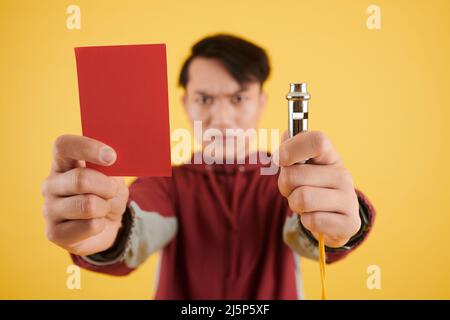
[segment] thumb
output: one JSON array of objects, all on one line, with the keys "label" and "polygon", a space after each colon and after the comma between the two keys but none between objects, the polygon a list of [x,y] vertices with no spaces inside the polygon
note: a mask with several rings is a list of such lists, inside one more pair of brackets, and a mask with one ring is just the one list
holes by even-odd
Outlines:
[{"label": "thumb", "polygon": [[281,139],[281,143],[282,143],[288,139],[289,139],[289,134],[287,130],[285,130],[282,135]]},{"label": "thumb", "polygon": [[[281,166],[279,164],[279,147],[273,154],[272,159],[273,163],[277,165],[277,166]],[[288,130],[284,131],[281,138],[281,142],[280,144],[287,140],[289,137]]]}]

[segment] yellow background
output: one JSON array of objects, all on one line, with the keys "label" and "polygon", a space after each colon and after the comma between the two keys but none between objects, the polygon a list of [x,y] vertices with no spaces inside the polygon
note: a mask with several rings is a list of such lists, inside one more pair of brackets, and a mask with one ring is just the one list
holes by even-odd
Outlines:
[{"label": "yellow background", "polygon": [[[260,1],[91,1],[32,1],[0,0],[0,9],[1,207],[0,240],[0,298],[74,299],[83,298],[152,298],[156,255],[152,256],[138,271],[124,279],[96,274],[82,270],[82,290],[67,290],[66,285],[66,268],[71,262],[66,253],[46,240],[41,209],[43,202],[39,186],[48,173],[53,139],[64,133],[81,133],[74,51],[74,46],[152,43],[167,43],[170,96],[171,129],[190,127],[180,103],[181,90],[175,86],[179,69],[192,44],[203,36],[222,31],[244,36],[268,49],[274,70],[266,86],[270,102],[260,125],[265,128],[286,128],[286,93],[290,81],[307,81],[312,95],[310,114],[311,128],[324,131],[332,140],[353,175],[357,187],[363,190],[375,205],[378,215],[374,231],[364,246],[340,263],[328,267],[329,297],[336,299],[450,298],[449,250],[450,226],[449,88],[450,84],[450,1]],[[320,298],[319,269],[317,263],[303,260],[304,286],[307,300]],[[368,30],[366,9],[371,4],[380,5],[382,17],[382,30]],[[81,30],[68,30],[66,9],[71,3],[81,7]],[[366,268],[373,263],[381,268],[381,290],[368,290]]]}]

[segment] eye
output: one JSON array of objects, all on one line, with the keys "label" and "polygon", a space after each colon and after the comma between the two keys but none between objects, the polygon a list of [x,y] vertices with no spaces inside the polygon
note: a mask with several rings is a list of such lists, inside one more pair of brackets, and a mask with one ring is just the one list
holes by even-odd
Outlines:
[{"label": "eye", "polygon": [[201,96],[197,98],[197,102],[202,105],[208,106],[213,104],[213,97],[204,95]]},{"label": "eye", "polygon": [[241,95],[236,95],[231,98],[231,102],[236,105],[240,104],[246,99]]}]

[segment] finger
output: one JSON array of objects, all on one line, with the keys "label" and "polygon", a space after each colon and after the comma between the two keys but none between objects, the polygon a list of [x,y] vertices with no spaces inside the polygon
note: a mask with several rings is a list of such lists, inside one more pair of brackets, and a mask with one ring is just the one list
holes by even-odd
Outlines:
[{"label": "finger", "polygon": [[310,163],[321,164],[336,164],[340,162],[339,155],[333,147],[329,139],[321,131],[312,131],[308,132],[301,132],[293,137],[288,139],[280,144],[280,154],[279,154],[281,166],[289,166],[296,163],[300,163],[309,160]]},{"label": "finger", "polygon": [[[272,157],[272,161],[275,165],[279,167],[279,148],[274,151],[273,152]],[[279,143],[282,143],[289,138],[288,135],[288,131],[284,131],[281,138],[281,142]]]},{"label": "finger", "polygon": [[52,225],[52,227],[47,230],[47,238],[51,241],[61,246],[71,246],[79,242],[94,236],[100,233],[104,230],[105,224],[106,223],[105,218],[95,218],[97,219],[79,220],[73,220],[57,224]]},{"label": "finger", "polygon": [[350,173],[343,166],[325,165],[299,164],[295,164],[288,167],[282,167],[278,179],[278,184],[281,194],[286,197],[289,196],[294,189],[301,186],[308,186],[326,188],[340,189],[342,190],[353,189],[353,181]]},{"label": "finger", "polygon": [[54,144],[52,170],[54,172],[64,172],[79,166],[79,159],[101,165],[110,165],[116,161],[116,153],[112,148],[101,142],[91,138],[83,136],[71,135],[62,135],[57,138]]},{"label": "finger", "polygon": [[287,130],[283,132],[281,139],[281,143],[289,139],[289,134]]},{"label": "finger", "polygon": [[324,211],[337,212],[342,214],[349,215],[355,211],[354,204],[353,194],[335,189],[319,188],[315,187],[304,186],[294,189],[287,199],[291,210],[297,213],[302,213],[318,211]]},{"label": "finger", "polygon": [[52,222],[56,224],[69,220],[90,219],[105,217],[111,210],[111,202],[92,194],[88,195],[80,195],[55,199],[45,204],[43,210],[46,217]]},{"label": "finger", "polygon": [[72,253],[80,256],[84,256],[93,254],[98,252],[103,251],[109,248],[114,244],[117,233],[113,232],[102,232],[94,236],[90,237],[85,241],[82,241],[71,245],[66,247],[66,251],[67,250]]},{"label": "finger", "polygon": [[46,192],[53,195],[60,196],[67,196],[81,194],[94,194],[105,199],[113,198],[117,194],[118,185],[117,181],[96,170],[88,168],[76,168],[63,173],[51,176],[47,179]]},{"label": "finger", "polygon": [[318,212],[303,213],[300,218],[302,225],[314,234],[317,240],[319,234],[324,234],[325,245],[332,247],[339,247],[345,244],[360,228],[360,223],[358,226],[358,220],[352,219],[349,217],[338,213],[317,211]]},{"label": "finger", "polygon": [[111,208],[110,215],[108,215],[108,217],[114,220],[116,219],[121,220],[121,218],[126,209],[129,197],[129,190],[127,186],[123,184],[123,187],[119,187],[119,190],[117,196],[109,200]]}]

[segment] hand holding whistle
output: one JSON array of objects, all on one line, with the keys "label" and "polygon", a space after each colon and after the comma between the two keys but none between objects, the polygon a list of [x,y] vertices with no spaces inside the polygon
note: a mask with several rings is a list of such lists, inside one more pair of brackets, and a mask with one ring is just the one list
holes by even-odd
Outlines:
[{"label": "hand holding whistle", "polygon": [[326,135],[319,131],[308,131],[308,103],[310,96],[306,89],[306,84],[291,84],[290,91],[287,96],[289,112],[289,127],[288,134],[283,134],[283,140],[279,148],[279,158],[280,172],[278,180],[278,186],[281,194],[287,198],[291,210],[300,215],[301,222],[314,236],[318,240],[319,234],[323,234],[325,245],[329,247],[340,247],[346,244],[354,234],[358,232],[361,225],[359,214],[359,204],[351,175],[342,163],[339,155]]}]

